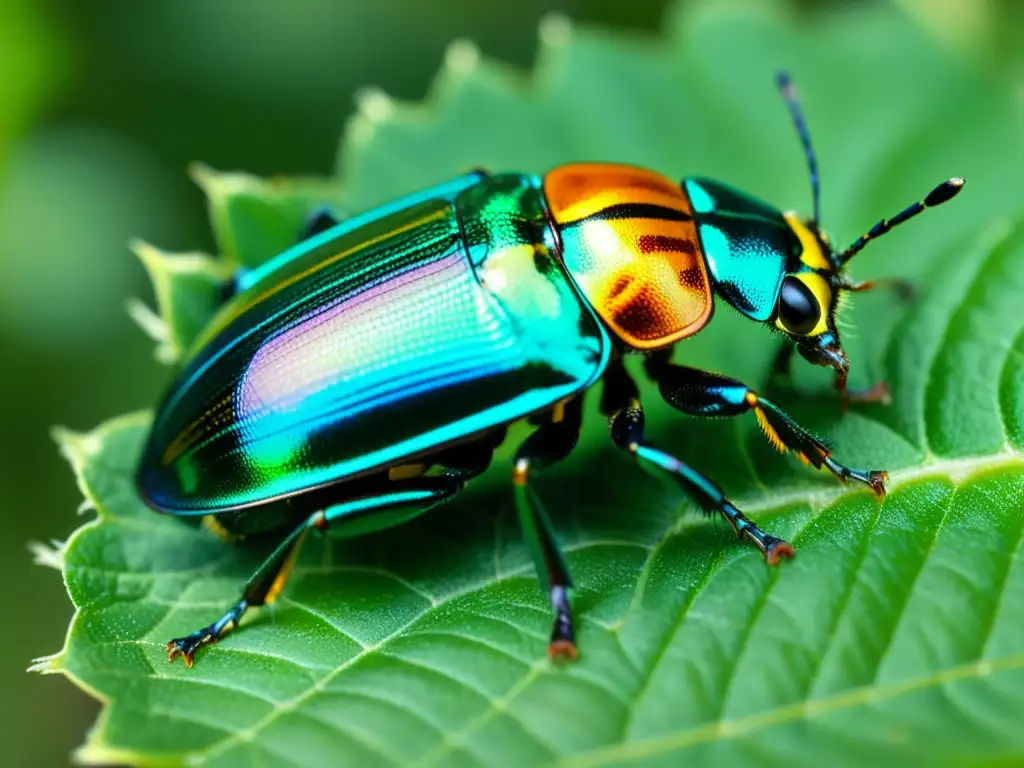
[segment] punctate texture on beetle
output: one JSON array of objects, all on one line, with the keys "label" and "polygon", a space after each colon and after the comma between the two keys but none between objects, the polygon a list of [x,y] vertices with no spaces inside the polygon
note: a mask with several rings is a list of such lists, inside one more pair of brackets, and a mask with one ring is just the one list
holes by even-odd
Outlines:
[{"label": "punctate texture on beetle", "polygon": [[197,342],[154,426],[140,481],[151,502],[168,511],[199,514],[267,501],[371,470],[540,410],[588,386],[602,371],[609,352],[609,340],[556,261],[536,177],[512,174],[489,177],[465,188],[459,183],[372,220],[312,239],[273,273],[233,298]]}]

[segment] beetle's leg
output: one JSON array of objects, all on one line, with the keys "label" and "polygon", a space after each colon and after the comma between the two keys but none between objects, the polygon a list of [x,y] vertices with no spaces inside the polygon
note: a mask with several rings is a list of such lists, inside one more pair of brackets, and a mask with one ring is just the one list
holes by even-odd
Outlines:
[{"label": "beetle's leg", "polygon": [[753,411],[768,440],[780,450],[790,450],[803,461],[819,469],[824,467],[845,483],[852,480],[866,484],[879,496],[884,495],[887,476],[885,472],[873,470],[868,471],[849,468],[834,460],[827,446],[811,434],[775,405],[735,379],[697,369],[670,365],[661,372],[657,380],[662,395],[670,405],[686,413],[701,416],[734,416]]},{"label": "beetle's leg", "polygon": [[896,277],[888,277],[854,283],[845,282],[840,285],[841,289],[857,292],[872,290],[876,288],[886,288],[892,291],[898,300],[906,302],[911,300],[915,297],[917,290],[914,284],[908,280]]},{"label": "beetle's leg", "polygon": [[[652,446],[644,437],[644,416],[637,387],[619,360],[614,360],[606,371],[600,411],[609,417],[610,432],[614,445],[627,451],[639,461],[667,472],[674,476],[691,496],[709,513],[719,513],[726,519],[740,538],[745,538],[756,546],[770,565],[776,565],[782,557],[791,558],[794,553],[792,546],[786,541],[766,533],[734,506],[713,481],[672,456]],[[667,362],[655,359],[647,367],[652,374],[667,366]]]},{"label": "beetle's leg", "polygon": [[528,483],[530,471],[548,466],[568,455],[578,442],[582,413],[582,398],[576,398],[553,414],[553,419],[542,425],[525,440],[516,453],[513,477],[516,507],[525,538],[529,546],[542,588],[549,598],[555,615],[548,654],[552,659],[573,660],[578,656],[568,595],[572,582],[562,554],[555,539],[551,524],[540,500]]},{"label": "beetle's leg", "polygon": [[786,338],[780,344],[773,359],[767,383],[769,388],[792,389],[791,363],[796,346],[790,339]]},{"label": "beetle's leg", "polygon": [[340,223],[340,219],[329,206],[319,206],[310,213],[298,235],[297,242],[301,242],[334,227]]},{"label": "beetle's leg", "polygon": [[462,488],[462,481],[454,477],[423,477],[409,481],[393,482],[381,494],[348,500],[311,515],[283,540],[271,555],[263,562],[244,587],[241,599],[214,623],[187,636],[171,640],[167,645],[168,657],[172,663],[179,656],[183,657],[187,666],[192,667],[194,654],[200,647],[215,642],[236,626],[248,609],[272,603],[280,594],[290,574],[303,543],[311,530],[327,532],[340,523],[363,517],[366,513],[377,513],[389,510],[410,509],[410,516],[423,512],[453,495]]},{"label": "beetle's leg", "polygon": [[[791,364],[796,345],[786,338],[780,345],[773,360],[767,383],[769,390],[782,391],[790,391],[795,389],[792,379],[791,370]],[[878,381],[874,385],[864,388],[849,388],[844,391],[848,402],[875,403],[886,405],[891,404],[891,397],[888,386],[884,381]]]}]

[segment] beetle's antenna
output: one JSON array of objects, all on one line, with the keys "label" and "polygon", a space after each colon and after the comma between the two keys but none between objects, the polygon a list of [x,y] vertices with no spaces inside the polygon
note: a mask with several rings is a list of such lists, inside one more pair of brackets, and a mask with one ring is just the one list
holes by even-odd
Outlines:
[{"label": "beetle's antenna", "polygon": [[965,182],[962,178],[954,177],[938,185],[923,200],[910,205],[891,219],[882,219],[844,251],[836,256],[836,260],[840,265],[844,264],[860,251],[868,242],[881,236],[897,225],[901,224],[917,215],[926,209],[940,205],[950,200],[958,194]]},{"label": "beetle's antenna", "polygon": [[777,75],[777,83],[781,94],[788,108],[802,144],[808,165],[812,192],[812,222],[816,230],[820,220],[820,194],[817,161],[795,87],[788,73],[781,70]]}]

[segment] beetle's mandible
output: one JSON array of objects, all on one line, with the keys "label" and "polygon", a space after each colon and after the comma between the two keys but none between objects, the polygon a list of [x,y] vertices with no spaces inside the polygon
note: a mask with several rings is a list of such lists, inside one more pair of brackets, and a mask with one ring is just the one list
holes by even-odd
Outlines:
[{"label": "beetle's mandible", "polygon": [[[765,532],[733,505],[712,480],[647,441],[638,388],[622,363],[626,353],[644,353],[644,369],[673,408],[698,416],[735,416],[753,412],[769,441],[815,467],[885,494],[885,472],[850,468],[836,460],[826,446],[766,398],[736,379],[671,362],[672,347],[708,325],[717,299],[785,336],[774,373],[786,373],[793,349],[814,364],[832,367],[845,403],[848,365],[834,321],[839,294],[873,287],[844,277],[844,266],[870,239],[957,194],[964,180],[953,177],[891,219],[883,219],[844,251],[836,251],[819,226],[817,165],[790,79],[780,74],[779,84],[806,153],[813,192],[813,216],[803,220],[711,179],[688,178],[679,183],[657,173],[625,165],[587,163],[562,166],[542,176],[475,172],[339,223],[325,210],[312,216],[296,247],[233,280],[233,293],[191,350],[158,410],[138,470],[138,486],[145,501],[159,512],[201,518],[235,536],[281,529],[281,543],[246,583],[239,601],[214,623],[168,644],[169,657],[192,664],[194,652],[234,628],[248,609],[270,603],[280,594],[303,541],[312,530],[348,536],[398,524],[448,499],[487,468],[509,425],[527,417],[537,427],[517,450],[511,471],[518,514],[555,619],[548,654],[573,659],[577,652],[569,600],[570,576],[545,513],[530,488],[531,472],[566,457],[578,442],[584,392],[601,381],[601,407],[615,445],[636,459],[674,476],[708,513],[718,513],[772,565],[794,554],[790,544]],[[883,400],[887,391],[879,385],[854,396]]]}]

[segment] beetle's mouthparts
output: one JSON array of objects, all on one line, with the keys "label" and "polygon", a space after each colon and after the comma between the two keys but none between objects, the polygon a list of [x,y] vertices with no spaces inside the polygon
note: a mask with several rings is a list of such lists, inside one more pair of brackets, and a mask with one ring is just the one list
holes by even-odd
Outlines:
[{"label": "beetle's mouthparts", "polygon": [[834,387],[842,393],[843,407],[845,411],[848,402],[847,381],[850,365],[848,358],[842,348],[836,335],[831,332],[827,332],[806,343],[801,343],[798,348],[802,356],[808,361],[821,366],[831,367],[835,372]]},{"label": "beetle's mouthparts", "polygon": [[835,382],[834,384],[835,388],[841,391],[843,397],[844,409],[847,401],[847,381],[850,365],[849,361],[842,349],[838,348],[827,350],[827,364],[833,368],[836,372]]}]

